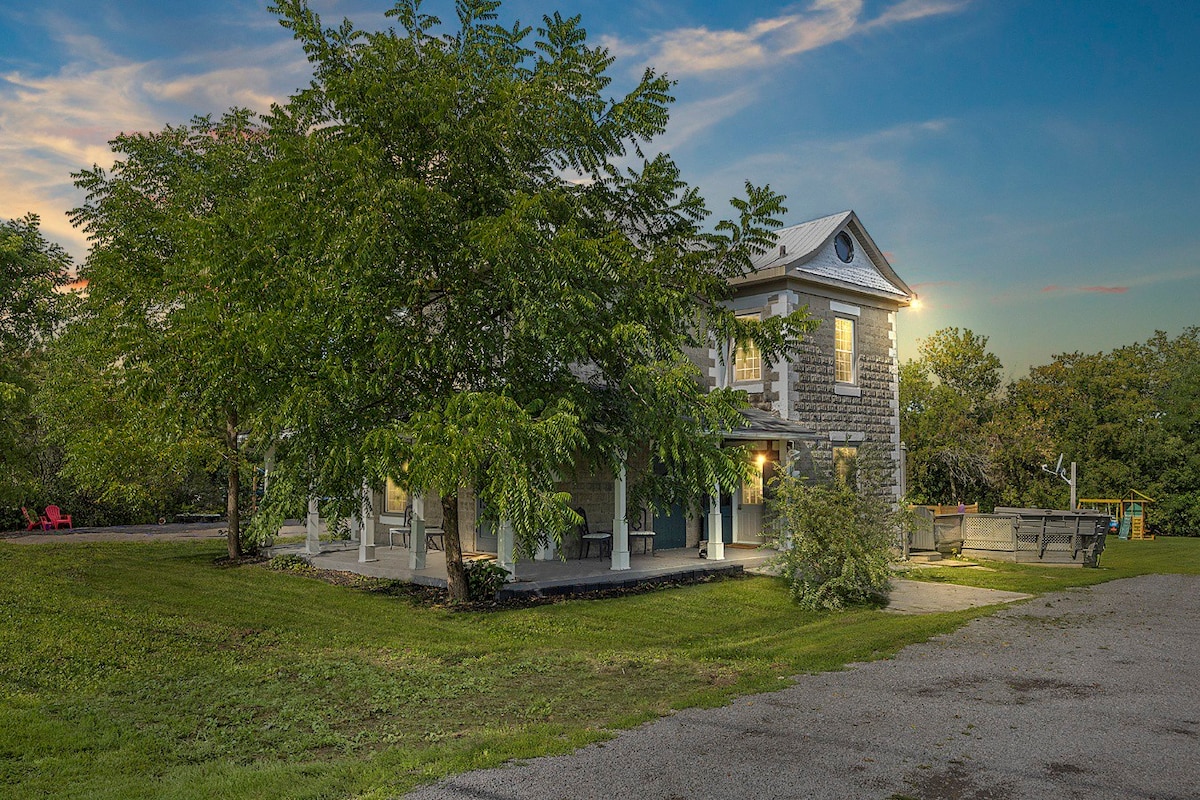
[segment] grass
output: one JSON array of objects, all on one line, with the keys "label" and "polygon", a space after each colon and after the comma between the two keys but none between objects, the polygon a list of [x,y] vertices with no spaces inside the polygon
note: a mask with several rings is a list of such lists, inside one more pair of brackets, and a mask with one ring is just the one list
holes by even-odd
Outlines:
[{"label": "grass", "polygon": [[1153,573],[1200,574],[1200,538],[1160,538],[1155,540],[1137,541],[1110,540],[1101,556],[1099,569],[1089,569],[994,562],[986,562],[986,570],[955,567],[913,569],[905,575],[910,578],[1037,594],[1074,587],[1092,585],[1115,579]]},{"label": "grass", "polygon": [[[212,564],[224,547],[218,543],[0,545],[0,615],[0,797],[179,798],[388,798],[442,775],[575,748],[680,707],[717,705],[741,694],[781,688],[791,675],[889,656],[904,646],[957,627],[985,610],[908,617],[867,610],[825,615],[799,611],[772,578],[735,580],[601,601],[581,601],[492,613],[456,613],[252,566],[219,569]],[[961,569],[921,571],[922,577],[1037,592],[1149,572],[1196,572],[1200,565],[1200,540],[1119,543],[1105,554],[1102,570],[1053,570],[997,564],[995,573]]]}]

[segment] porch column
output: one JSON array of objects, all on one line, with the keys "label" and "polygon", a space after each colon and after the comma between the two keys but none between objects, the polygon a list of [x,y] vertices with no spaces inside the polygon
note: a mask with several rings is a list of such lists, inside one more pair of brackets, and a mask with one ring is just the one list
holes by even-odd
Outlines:
[{"label": "porch column", "polygon": [[614,483],[614,505],[613,536],[611,554],[611,570],[626,570],[630,568],[630,558],[628,542],[627,497],[627,480],[625,458],[626,454],[622,453],[620,463]]},{"label": "porch column", "polygon": [[308,502],[308,510],[306,522],[306,530],[305,553],[309,555],[315,555],[320,553],[319,526],[319,508],[317,498],[310,495]]},{"label": "porch column", "polygon": [[359,516],[360,520],[359,563],[373,562],[377,560],[375,552],[375,526],[373,513],[371,507],[371,495],[369,485],[364,481],[361,491]]},{"label": "porch column", "polygon": [[743,499],[741,482],[735,488],[731,496],[731,542],[738,542],[741,540],[740,531],[740,521],[742,501]]},{"label": "porch column", "polygon": [[553,539],[549,538],[545,544],[539,543],[535,551],[534,560],[541,561],[553,561],[557,559],[557,548]]},{"label": "porch column", "polygon": [[707,555],[708,560],[724,560],[724,547],[722,539],[722,524],[720,508],[720,486],[714,486],[709,508],[707,532],[708,534]]},{"label": "porch column", "polygon": [[516,564],[514,534],[511,522],[505,518],[499,521],[497,540],[497,563],[508,572],[511,578],[515,578],[516,570]]},{"label": "porch column", "polygon": [[[773,533],[777,549],[781,551],[791,549],[792,543],[791,531],[786,529],[777,516],[771,523],[774,529]],[[792,476],[792,449],[790,440],[780,439],[779,444],[780,455],[779,476]]]},{"label": "porch column", "polygon": [[426,563],[428,547],[425,525],[425,497],[423,493],[415,493],[412,498],[412,510],[408,562],[409,570],[422,570],[426,568]]}]

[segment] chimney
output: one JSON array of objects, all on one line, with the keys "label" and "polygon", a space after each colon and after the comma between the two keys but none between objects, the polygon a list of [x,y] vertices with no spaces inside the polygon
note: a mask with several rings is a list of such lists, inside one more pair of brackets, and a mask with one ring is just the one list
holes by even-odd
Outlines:
[{"label": "chimney", "polygon": [[786,245],[780,245],[779,250],[779,256],[783,257],[787,256]]}]

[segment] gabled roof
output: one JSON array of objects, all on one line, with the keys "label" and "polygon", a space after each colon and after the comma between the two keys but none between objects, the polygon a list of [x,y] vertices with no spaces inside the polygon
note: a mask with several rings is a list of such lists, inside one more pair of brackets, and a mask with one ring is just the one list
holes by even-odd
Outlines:
[{"label": "gabled roof", "polygon": [[[776,237],[776,246],[751,260],[755,271],[741,282],[754,282],[759,279],[794,275],[819,282],[892,298],[903,304],[917,296],[897,274],[861,224],[855,212],[848,210],[778,230]],[[852,236],[861,254],[857,252],[849,265],[832,256],[832,239],[844,229]]]}]

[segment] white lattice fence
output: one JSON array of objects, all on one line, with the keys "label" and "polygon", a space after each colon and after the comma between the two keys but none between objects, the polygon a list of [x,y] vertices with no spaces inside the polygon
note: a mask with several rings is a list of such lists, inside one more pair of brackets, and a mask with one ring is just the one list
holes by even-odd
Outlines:
[{"label": "white lattice fence", "polygon": [[1014,549],[1014,518],[1008,516],[986,515],[966,515],[963,520],[963,549],[1003,551],[1010,552]]}]

